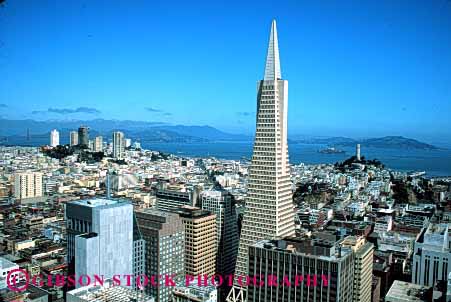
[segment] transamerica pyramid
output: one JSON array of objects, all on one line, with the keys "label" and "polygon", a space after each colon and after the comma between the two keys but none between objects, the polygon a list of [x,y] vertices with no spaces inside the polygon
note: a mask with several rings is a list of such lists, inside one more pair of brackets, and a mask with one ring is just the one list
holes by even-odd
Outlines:
[{"label": "transamerica pyramid", "polygon": [[[287,141],[287,118],[288,80],[282,80],[280,62],[276,21],[274,19],[272,23],[266,60],[264,79],[257,83],[257,106],[256,129],[252,160],[249,170],[248,188],[246,200],[246,210],[244,215],[235,274],[236,277],[248,275],[248,247],[263,239],[272,239],[295,235],[294,215]],[[229,294],[227,302],[246,301],[245,288],[236,287]]]}]

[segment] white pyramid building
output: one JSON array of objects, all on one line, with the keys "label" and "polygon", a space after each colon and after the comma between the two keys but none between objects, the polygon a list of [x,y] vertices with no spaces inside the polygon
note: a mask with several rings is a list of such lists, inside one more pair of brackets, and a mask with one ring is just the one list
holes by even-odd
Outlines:
[{"label": "white pyramid building", "polygon": [[[257,108],[256,131],[252,160],[249,172],[248,190],[246,200],[246,211],[244,215],[238,254],[235,277],[248,275],[248,247],[263,239],[272,239],[295,235],[294,215],[287,141],[287,117],[288,81],[281,79],[281,75],[276,20],[272,23],[266,62],[264,80],[259,81],[257,85]],[[245,301],[245,289],[236,289],[229,294],[228,301]]]}]

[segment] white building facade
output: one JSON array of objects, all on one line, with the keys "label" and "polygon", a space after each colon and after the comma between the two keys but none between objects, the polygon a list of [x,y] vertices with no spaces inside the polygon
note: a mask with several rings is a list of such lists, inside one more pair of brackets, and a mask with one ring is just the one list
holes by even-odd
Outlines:
[{"label": "white building facade", "polygon": [[134,248],[133,239],[133,206],[129,203],[106,199],[94,199],[90,200],[83,200],[71,202],[66,205],[68,253],[68,258],[69,262],[75,261],[74,267],[76,276],[85,275],[93,276],[96,275],[102,275],[106,278],[111,278],[115,275],[120,274],[120,275],[133,274],[133,252]]},{"label": "white building facade", "polygon": [[[282,80],[279,57],[278,38],[275,19],[272,23],[266,62],[264,79],[257,83],[257,107],[256,130],[252,159],[249,171],[248,191],[246,199],[246,210],[244,214],[236,268],[236,276],[247,276],[248,268],[248,250],[250,246],[263,239],[273,239],[281,237],[291,236],[295,235],[294,215],[289,162],[288,161],[287,130],[287,123],[288,81]],[[236,288],[228,295],[228,301],[245,301],[245,289]]]},{"label": "white building facade", "polygon": [[54,129],[50,132],[50,145],[51,147],[55,147],[59,145],[60,143],[59,138],[59,134],[58,130]]},{"label": "white building facade", "polygon": [[451,273],[451,243],[449,229],[451,224],[435,224],[431,223],[428,227],[423,230],[417,238],[414,245],[414,249],[412,273],[412,283],[428,286],[434,286],[437,281],[442,281],[447,282],[449,274]]},{"label": "white building facade", "polygon": [[125,138],[123,133],[121,132],[114,132],[113,135],[113,157],[120,160],[123,159],[125,148]]}]

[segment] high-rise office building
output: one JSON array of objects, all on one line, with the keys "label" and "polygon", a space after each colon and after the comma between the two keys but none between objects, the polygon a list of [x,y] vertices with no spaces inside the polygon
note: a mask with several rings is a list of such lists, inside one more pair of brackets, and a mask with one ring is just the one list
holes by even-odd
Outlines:
[{"label": "high-rise office building", "polygon": [[101,152],[103,149],[103,137],[101,136],[97,136],[94,141],[93,151],[96,152]]},{"label": "high-rise office building", "polygon": [[373,257],[373,245],[369,242],[366,241],[364,237],[348,236],[341,242],[341,246],[352,250],[354,254],[355,258],[354,263],[354,277],[353,300],[355,302],[371,302],[372,294],[371,287],[372,289],[372,279]]},{"label": "high-rise office building", "polygon": [[[145,248],[145,241],[142,235],[137,222],[136,214],[134,212],[133,217],[133,276],[141,276],[145,274],[145,255],[146,257]],[[139,285],[141,285],[137,282],[136,277],[133,281],[135,290],[142,290]]]},{"label": "high-rise office building", "polygon": [[76,131],[71,131],[70,134],[70,146],[74,146],[78,145],[78,132]]},{"label": "high-rise office building", "polygon": [[120,272],[121,275],[129,274],[133,274],[133,206],[129,203],[106,199],[94,199],[90,200],[82,200],[66,203],[67,250],[67,254],[69,266],[69,273],[74,273],[78,276],[85,274],[91,276],[95,274],[102,275],[106,278],[111,278]]},{"label": "high-rise office building", "polygon": [[159,210],[175,212],[182,206],[195,206],[198,194],[197,188],[190,189],[183,185],[179,186],[173,185],[175,186],[165,186],[157,190],[156,195],[156,205]]},{"label": "high-rise office building", "polygon": [[216,264],[217,240],[216,231],[216,215],[211,213],[210,211],[204,210],[195,207],[186,206],[179,208],[179,213],[185,228],[185,274],[192,276],[206,275],[211,276],[215,275]]},{"label": "high-rise office building", "polygon": [[50,132],[50,145],[51,147],[55,147],[59,145],[60,144],[59,139],[59,134],[58,130],[54,129]]},{"label": "high-rise office building", "polygon": [[217,250],[216,269],[217,273],[224,276],[234,274],[239,242],[239,238],[237,216],[233,196],[225,190],[210,190],[201,192],[201,202],[202,208],[216,214],[217,240],[218,246]]},{"label": "high-rise office building", "polygon": [[85,126],[81,126],[78,130],[78,143],[80,146],[87,147],[89,146],[89,128]]},{"label": "high-rise office building", "polygon": [[412,273],[412,283],[428,286],[434,286],[437,281],[447,282],[448,276],[451,272],[451,234],[449,231],[451,224],[444,223],[440,224],[430,223],[429,226],[423,229],[415,241],[414,246]]},{"label": "high-rise office building", "polygon": [[42,197],[43,195],[42,173],[38,172],[23,172],[15,174],[15,191],[14,191],[16,199],[24,199],[31,198]]},{"label": "high-rise office building", "polygon": [[[147,276],[170,275],[176,275],[174,279],[180,281],[183,285],[184,273],[185,235],[182,221],[178,214],[174,213],[166,212],[150,208],[146,208],[135,212],[139,229],[145,242],[146,257],[145,264],[145,272]],[[169,286],[147,286],[145,289],[146,293],[154,297],[157,302],[169,302],[173,288]],[[164,285],[164,279],[159,281]]]},{"label": "high-rise office building", "polygon": [[449,273],[448,278],[447,284],[447,288],[446,297],[447,301],[451,301],[451,273]]},{"label": "high-rise office building", "polygon": [[94,141],[93,140],[89,140],[88,143],[88,149],[92,151],[94,150]]},{"label": "high-rise office building", "polygon": [[125,147],[124,135],[123,133],[118,131],[119,132],[113,132],[113,157],[116,159],[123,159],[124,155]]},{"label": "high-rise office building", "polygon": [[353,302],[354,255],[350,249],[336,247],[335,243],[322,240],[314,239],[289,238],[282,240],[262,240],[249,247],[249,269],[248,274],[251,280],[256,277],[256,286],[252,282],[248,287],[247,301],[260,302],[293,302],[297,301],[314,302]]},{"label": "high-rise office building", "polygon": [[[248,247],[263,239],[271,239],[295,235],[294,215],[290,173],[288,158],[287,133],[287,117],[288,81],[282,80],[279,57],[278,38],[275,19],[272,23],[266,62],[264,79],[258,82],[257,89],[257,107],[256,130],[252,159],[249,171],[248,190],[246,200],[246,209],[243,220],[236,269],[236,275],[245,275],[247,271],[247,261]],[[242,301],[245,297],[245,288],[235,288],[229,295],[229,301]]]}]

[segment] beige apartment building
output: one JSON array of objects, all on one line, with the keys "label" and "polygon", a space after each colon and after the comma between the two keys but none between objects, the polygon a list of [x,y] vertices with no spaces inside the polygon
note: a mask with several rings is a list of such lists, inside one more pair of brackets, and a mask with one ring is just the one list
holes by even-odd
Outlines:
[{"label": "beige apartment building", "polygon": [[43,196],[42,187],[42,173],[36,172],[25,172],[21,173],[15,173],[15,195],[16,199],[23,199],[41,197]]},{"label": "beige apartment building", "polygon": [[217,241],[216,215],[208,211],[189,206],[184,206],[180,208],[179,214],[185,227],[185,273],[192,276],[207,275],[211,276],[215,274],[216,263]]},{"label": "beige apartment building", "polygon": [[365,237],[349,236],[342,241],[341,246],[349,248],[353,251],[355,257],[354,264],[354,277],[353,302],[371,302],[372,294],[371,290],[372,286],[373,253],[373,245],[365,240]]}]

